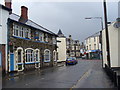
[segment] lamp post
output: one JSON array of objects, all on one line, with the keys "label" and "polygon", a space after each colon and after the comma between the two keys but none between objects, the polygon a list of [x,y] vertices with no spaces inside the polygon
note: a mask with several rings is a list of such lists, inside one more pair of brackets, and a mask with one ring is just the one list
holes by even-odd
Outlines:
[{"label": "lamp post", "polygon": [[101,28],[103,31],[103,21],[102,17],[88,17],[84,19],[100,19],[101,21]]},{"label": "lamp post", "polygon": [[[101,51],[102,49],[102,34],[103,26],[103,21],[102,17],[87,17],[84,19],[100,19],[101,23],[101,28],[102,30],[98,31],[100,32],[100,40],[99,38],[101,45]],[[102,60],[102,67],[103,65],[103,58]],[[102,58],[102,53],[100,54],[101,56],[100,57]],[[97,33],[98,33],[98,32],[97,31]]]}]

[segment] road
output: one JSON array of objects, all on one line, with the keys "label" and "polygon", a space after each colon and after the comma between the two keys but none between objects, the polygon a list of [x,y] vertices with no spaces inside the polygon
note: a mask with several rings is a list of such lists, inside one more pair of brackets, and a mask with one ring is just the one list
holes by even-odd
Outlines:
[{"label": "road", "polygon": [[41,70],[37,71],[31,71],[31,73],[10,78],[3,78],[3,88],[70,88],[68,89],[77,88],[113,88],[113,86],[109,79],[106,75],[104,71],[102,70],[101,65],[101,60],[78,60],[78,64],[74,65],[64,66],[58,67],[54,67]]}]

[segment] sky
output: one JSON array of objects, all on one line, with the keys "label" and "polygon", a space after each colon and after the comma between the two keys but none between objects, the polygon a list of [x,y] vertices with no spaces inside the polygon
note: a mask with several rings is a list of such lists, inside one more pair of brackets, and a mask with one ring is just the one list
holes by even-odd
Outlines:
[{"label": "sky", "polygon": [[[103,4],[102,0],[94,1],[96,0],[84,0],[84,2],[81,0],[44,0],[45,1],[41,0],[12,0],[12,5],[13,13],[15,13],[19,15],[21,15],[21,6],[25,6],[28,7],[28,15],[29,19],[39,24],[57,34],[59,29],[61,29],[64,35],[67,37],[72,34],[72,38],[76,40],[76,39],[80,40],[80,42],[84,41],[84,39],[101,30],[101,26],[100,19],[94,19],[88,20],[84,18],[89,17],[102,17],[104,20],[103,9]],[[107,2],[107,9],[108,21],[113,22],[115,21],[118,16],[118,1],[120,0],[115,0],[114,2],[110,1],[111,2]],[[4,0],[0,0],[0,4],[4,4]]]}]

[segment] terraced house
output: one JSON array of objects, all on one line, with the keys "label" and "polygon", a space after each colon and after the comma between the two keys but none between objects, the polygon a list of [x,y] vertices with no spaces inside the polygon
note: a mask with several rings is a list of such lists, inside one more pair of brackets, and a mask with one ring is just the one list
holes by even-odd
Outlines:
[{"label": "terraced house", "polygon": [[[8,19],[8,61],[8,65],[7,67],[9,72],[14,71],[18,71],[29,70],[44,67],[48,66],[52,66],[56,63],[57,51],[56,39],[57,35],[49,30],[28,19],[28,8],[24,6],[22,6],[21,9],[21,14],[20,16],[13,13],[11,13]],[[6,2],[8,3],[6,7],[11,7],[9,3],[12,3],[10,2]]]}]

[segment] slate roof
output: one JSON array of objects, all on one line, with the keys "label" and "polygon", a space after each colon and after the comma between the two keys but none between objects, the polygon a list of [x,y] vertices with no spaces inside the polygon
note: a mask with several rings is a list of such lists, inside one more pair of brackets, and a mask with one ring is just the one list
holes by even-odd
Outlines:
[{"label": "slate roof", "polygon": [[[46,32],[50,34],[55,35],[57,36],[58,35],[49,30],[36,23],[31,20],[28,19],[25,23],[22,24],[24,24],[32,27],[40,30],[44,32]],[[16,14],[12,13],[11,15],[10,13],[9,19],[14,21],[19,22],[20,16]]]},{"label": "slate roof", "polygon": [[57,35],[60,37],[65,37],[61,30],[60,28]]}]

